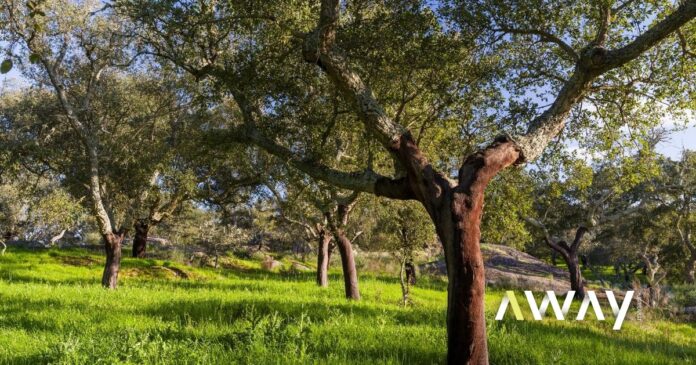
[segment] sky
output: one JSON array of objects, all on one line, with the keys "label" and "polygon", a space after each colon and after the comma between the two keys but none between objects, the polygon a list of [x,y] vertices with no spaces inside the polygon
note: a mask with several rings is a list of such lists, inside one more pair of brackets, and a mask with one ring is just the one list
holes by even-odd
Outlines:
[{"label": "sky", "polygon": [[0,93],[4,92],[8,88],[19,87],[25,84],[21,76],[18,72],[16,68],[14,68],[7,74],[0,76]]},{"label": "sky", "polygon": [[659,144],[657,148],[659,152],[673,159],[679,159],[681,152],[685,149],[696,150],[696,126],[694,126],[695,121],[693,121],[688,128],[682,131],[676,132],[672,135],[670,140]]}]

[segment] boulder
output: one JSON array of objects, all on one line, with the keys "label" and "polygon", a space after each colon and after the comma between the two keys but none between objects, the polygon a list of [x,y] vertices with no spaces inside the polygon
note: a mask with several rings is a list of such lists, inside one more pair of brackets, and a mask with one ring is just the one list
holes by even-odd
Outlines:
[{"label": "boulder", "polygon": [[308,272],[313,271],[311,268],[304,265],[298,262],[293,262],[291,266],[291,270],[293,271],[300,272]]},{"label": "boulder", "polygon": [[282,264],[280,261],[274,260],[271,256],[267,256],[261,264],[261,267],[266,270],[273,270],[282,266]]}]

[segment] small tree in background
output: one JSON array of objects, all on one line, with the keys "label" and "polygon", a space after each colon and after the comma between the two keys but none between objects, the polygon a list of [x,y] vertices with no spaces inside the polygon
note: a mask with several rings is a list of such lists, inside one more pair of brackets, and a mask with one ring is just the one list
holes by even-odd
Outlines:
[{"label": "small tree in background", "polygon": [[42,195],[37,196],[38,201],[29,208],[28,216],[36,238],[47,241],[52,246],[62,239],[67,232],[76,229],[80,223],[85,221],[85,211],[81,204],[82,199],[76,200],[64,190],[52,184],[48,184]]},{"label": "small tree in background", "polygon": [[248,240],[248,235],[240,228],[220,217],[214,217],[199,228],[199,235],[197,243],[203,247],[208,255],[213,258],[212,266],[217,269],[219,266],[220,257],[225,255],[232,250]]},{"label": "small tree in background", "polygon": [[18,175],[5,176],[6,183],[0,186],[0,231],[4,240],[23,239],[51,245],[62,239],[67,231],[77,229],[79,224],[85,224],[84,210],[81,205],[81,199],[76,200],[64,189],[60,187],[54,176],[45,171],[40,175],[22,173]]},{"label": "small tree in background", "polygon": [[379,217],[373,229],[372,239],[377,241],[395,255],[399,262],[399,276],[402,292],[402,300],[404,305],[411,303],[410,292],[410,287],[416,284],[416,270],[415,255],[418,250],[426,246],[428,242],[435,239],[435,233],[423,208],[414,203],[404,204],[395,204],[390,201],[380,199]]}]

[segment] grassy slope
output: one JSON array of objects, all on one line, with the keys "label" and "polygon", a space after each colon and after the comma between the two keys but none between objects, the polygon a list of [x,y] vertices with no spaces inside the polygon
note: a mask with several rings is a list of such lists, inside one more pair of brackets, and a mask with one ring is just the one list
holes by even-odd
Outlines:
[{"label": "grassy slope", "polygon": [[[105,291],[97,286],[101,270],[101,257],[81,251],[44,251],[37,253],[14,250],[0,258],[0,364],[63,363],[67,364],[156,363],[274,363],[442,363],[445,355],[445,293],[443,283],[429,282],[414,291],[415,305],[408,308],[399,307],[400,287],[393,279],[362,275],[361,280],[362,301],[354,303],[343,300],[340,276],[333,273],[329,290],[315,287],[312,274],[286,274],[261,272],[254,263],[239,261],[237,270],[194,269],[161,261],[125,259],[121,287],[115,292]],[[627,321],[620,332],[611,331],[611,322],[506,321],[498,322],[490,320],[500,301],[501,291],[488,290],[487,297],[490,351],[492,364],[669,364],[696,363],[696,326],[658,321],[645,323]],[[187,280],[175,278],[171,271],[151,266],[174,266],[182,268],[193,276]]]}]

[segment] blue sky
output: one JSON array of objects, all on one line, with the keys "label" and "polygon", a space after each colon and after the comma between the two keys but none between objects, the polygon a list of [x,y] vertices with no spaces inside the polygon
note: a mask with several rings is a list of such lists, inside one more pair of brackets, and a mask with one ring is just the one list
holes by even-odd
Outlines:
[{"label": "blue sky", "polygon": [[693,121],[685,130],[674,133],[669,141],[658,144],[658,151],[674,159],[678,159],[683,149],[689,149],[696,150],[696,126],[693,125],[695,121]]}]

